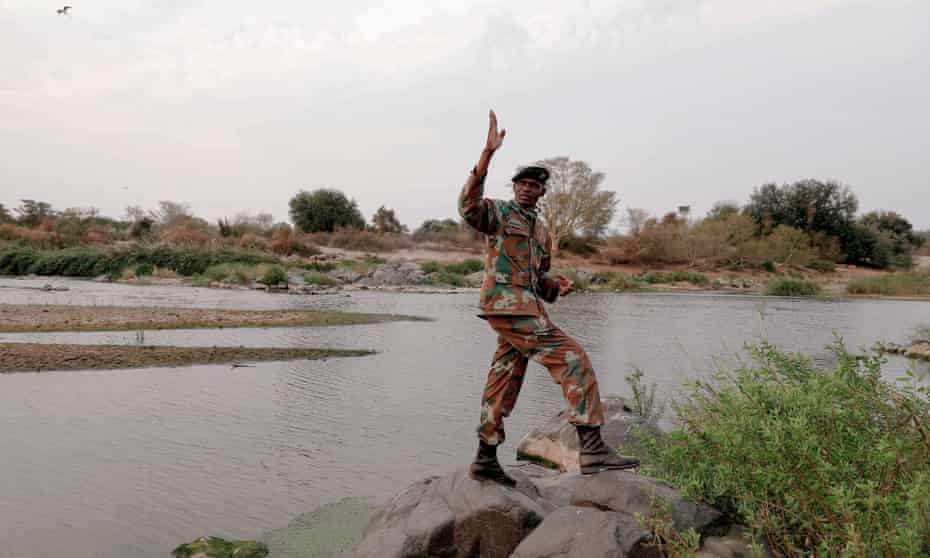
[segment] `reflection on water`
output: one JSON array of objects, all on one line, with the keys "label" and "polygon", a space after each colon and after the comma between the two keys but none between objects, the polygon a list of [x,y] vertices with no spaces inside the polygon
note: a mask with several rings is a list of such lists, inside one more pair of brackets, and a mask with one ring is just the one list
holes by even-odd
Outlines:
[{"label": "reflection on water", "polygon": [[[67,282],[70,292],[49,293],[13,288],[43,282],[0,280],[0,302],[191,306],[231,308],[311,308],[403,313],[434,317],[436,322],[404,322],[340,328],[235,329],[144,332],[146,344],[362,347],[380,351],[371,357],[319,361],[257,364],[254,368],[232,369],[226,366],[5,375],[0,378],[0,556],[164,556],[178,543],[206,533],[247,538],[287,523],[294,515],[348,495],[384,498],[417,478],[467,463],[472,456],[479,398],[495,339],[485,323],[474,317],[475,294],[439,295],[396,295],[364,292],[345,296],[290,296],[251,292]],[[605,392],[628,393],[623,377],[637,366],[667,394],[675,390],[683,378],[706,373],[761,334],[787,349],[807,352],[824,361],[835,330],[853,347],[872,345],[877,339],[904,340],[915,325],[930,322],[930,304],[892,301],[808,301],[721,296],[639,295],[576,295],[551,308],[554,319],[588,348]],[[511,450],[524,432],[562,407],[561,394],[545,372],[533,363],[514,415],[507,422]],[[0,334],[1,341],[136,343],[136,332],[90,332],[86,333]],[[893,372],[904,370],[904,360],[891,362]]]}]

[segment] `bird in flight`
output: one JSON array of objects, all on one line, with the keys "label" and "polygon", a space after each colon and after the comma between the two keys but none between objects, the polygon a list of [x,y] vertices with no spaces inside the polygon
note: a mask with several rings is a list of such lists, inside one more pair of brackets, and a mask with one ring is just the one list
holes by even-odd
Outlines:
[{"label": "bird in flight", "polygon": [[70,11],[72,7],[68,5],[66,5],[56,11],[60,15],[69,15],[69,11]]}]

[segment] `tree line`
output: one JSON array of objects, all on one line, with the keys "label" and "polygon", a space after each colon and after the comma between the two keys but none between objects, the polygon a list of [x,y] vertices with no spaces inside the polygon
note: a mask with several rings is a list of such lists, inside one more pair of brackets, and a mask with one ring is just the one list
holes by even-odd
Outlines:
[{"label": "tree line", "polygon": [[[743,266],[774,262],[803,265],[819,260],[877,267],[910,267],[913,251],[927,244],[927,234],[915,231],[909,221],[894,211],[872,211],[858,216],[858,200],[849,187],[834,181],[809,179],[781,185],[770,183],[754,189],[747,203],[717,202],[704,218],[695,218],[679,210],[658,218],[641,209],[627,208],[625,216],[626,232],[608,231],[616,216],[619,200],[616,192],[605,188],[605,173],[594,171],[587,162],[556,156],[533,164],[549,167],[551,176],[539,205],[556,249],[599,258],[606,263],[718,265]],[[411,233],[400,221],[395,210],[383,205],[366,221],[356,202],[337,189],[323,188],[311,191],[301,190],[289,200],[289,216],[293,225],[275,221],[269,213],[243,213],[211,223],[194,215],[188,205],[170,201],[160,201],[156,209],[147,211],[137,206],[128,207],[123,221],[101,216],[95,208],[71,208],[59,212],[46,202],[25,199],[11,211],[0,204],[0,239],[48,244],[59,247],[87,242],[103,243],[121,240],[156,240],[179,244],[204,244],[214,237],[235,240],[240,247],[264,249],[286,254],[306,252],[298,236],[342,232],[345,243],[364,247],[367,239],[373,250],[411,242],[433,242],[475,246],[480,238],[457,219],[428,219]],[[397,241],[372,241],[364,233]]]}]

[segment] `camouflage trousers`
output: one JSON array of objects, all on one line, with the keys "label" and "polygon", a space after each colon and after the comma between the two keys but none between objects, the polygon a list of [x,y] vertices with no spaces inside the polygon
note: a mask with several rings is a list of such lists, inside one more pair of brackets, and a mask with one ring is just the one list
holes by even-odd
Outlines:
[{"label": "camouflage trousers", "polygon": [[568,405],[569,423],[594,426],[604,424],[603,411],[595,372],[585,351],[576,341],[566,335],[544,314],[540,316],[488,316],[488,322],[498,334],[498,345],[491,364],[483,397],[478,435],[485,442],[492,445],[500,444],[506,439],[502,420],[513,410],[523,382],[528,362],[530,358],[547,368],[555,383],[560,384]]}]

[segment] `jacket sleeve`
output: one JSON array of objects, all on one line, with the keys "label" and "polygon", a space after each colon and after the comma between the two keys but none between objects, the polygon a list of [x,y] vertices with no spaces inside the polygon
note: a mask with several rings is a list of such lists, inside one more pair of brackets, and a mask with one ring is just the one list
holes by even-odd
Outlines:
[{"label": "jacket sleeve", "polygon": [[461,191],[458,202],[458,210],[460,215],[468,225],[485,234],[495,234],[499,228],[499,221],[493,199],[483,198],[484,182],[484,177],[478,177],[473,170]]},{"label": "jacket sleeve", "polygon": [[538,295],[547,303],[554,303],[557,299],[559,295],[559,284],[557,280],[550,278],[544,275],[550,270],[551,264],[551,240],[547,231],[545,245],[545,254],[540,260],[538,285],[537,290]]}]

